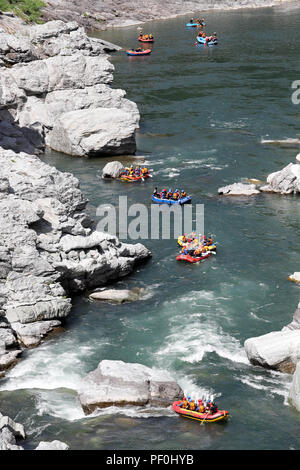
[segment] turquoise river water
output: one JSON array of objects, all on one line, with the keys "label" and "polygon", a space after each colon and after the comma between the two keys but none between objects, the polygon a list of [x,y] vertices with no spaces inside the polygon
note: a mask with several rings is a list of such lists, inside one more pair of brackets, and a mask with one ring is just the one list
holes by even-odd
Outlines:
[{"label": "turquoise river water", "polygon": [[[119,195],[128,195],[129,204],[140,202],[150,206],[153,187],[184,187],[196,203],[205,204],[205,231],[213,233],[218,243],[218,254],[200,265],[184,265],[176,262],[177,240],[141,240],[153,253],[152,259],[130,276],[117,283],[118,287],[144,287],[148,289],[147,299],[139,302],[117,306],[90,302],[86,296],[76,298],[64,332],[47,341],[37,349],[26,351],[23,359],[0,383],[1,410],[25,425],[28,435],[26,447],[31,449],[41,440],[60,439],[76,449],[300,449],[300,415],[287,401],[292,376],[255,367],[248,362],[243,346],[245,339],[280,329],[290,322],[299,300],[299,287],[287,281],[287,276],[297,270],[300,250],[300,198],[293,196],[265,195],[249,198],[226,198],[218,196],[217,188],[247,178],[266,179],[267,175],[294,161],[297,149],[262,145],[261,138],[278,139],[295,137],[299,128],[299,108],[291,102],[291,83],[300,77],[300,46],[299,37],[300,9],[275,8],[271,9],[207,13],[208,32],[218,32],[219,44],[216,48],[195,47],[195,30],[186,30],[184,17],[144,25],[144,31],[153,33],[156,39],[151,56],[129,59],[122,50],[110,57],[116,69],[113,86],[127,89],[127,97],[138,104],[142,119],[137,136],[138,152],[153,171],[153,179],[138,185],[101,181],[100,173],[108,158],[78,159],[58,154],[46,154],[43,160],[63,171],[69,171],[79,178],[83,192],[90,201],[88,209],[96,221],[95,208],[102,203],[118,204]],[[84,416],[77,397],[80,380],[103,359],[117,359],[168,369],[184,390],[194,396],[214,396],[220,408],[230,410],[231,417],[228,423],[201,426],[196,422],[180,418],[169,409],[108,409]],[[137,47],[137,26],[100,33],[101,37],[125,47]]]}]

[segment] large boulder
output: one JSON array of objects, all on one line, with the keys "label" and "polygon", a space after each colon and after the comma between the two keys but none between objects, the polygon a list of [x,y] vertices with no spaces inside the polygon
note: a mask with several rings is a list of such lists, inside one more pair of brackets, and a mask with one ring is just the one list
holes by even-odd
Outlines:
[{"label": "large boulder", "polygon": [[296,164],[291,163],[285,167],[281,170],[273,173],[268,176],[267,181],[268,185],[260,187],[261,191],[269,192],[273,192],[283,194],[300,193],[300,165],[296,163]]},{"label": "large boulder", "polygon": [[250,362],[255,365],[260,365],[266,368],[288,373],[294,373],[297,363],[300,359],[300,329],[291,330],[290,328],[283,331],[272,332],[261,336],[247,339],[244,344],[246,353]]},{"label": "large boulder", "polygon": [[183,397],[183,392],[170,375],[168,371],[162,370],[152,369],[143,365],[134,363],[127,363],[120,361],[103,360],[99,364],[96,370],[92,371],[83,379],[79,398],[85,414],[89,414],[93,412],[96,407],[103,408],[115,405],[116,406],[136,405],[139,406],[147,405],[168,406],[173,402]]},{"label": "large boulder", "polygon": [[124,168],[123,164],[117,161],[113,161],[106,164],[102,171],[102,178],[112,178],[116,179],[120,177],[121,173],[123,172],[125,168]]},{"label": "large boulder", "polygon": [[79,110],[62,114],[58,119],[52,130],[49,143],[52,149],[75,156],[117,155],[128,154],[134,154],[136,150],[135,134],[138,124],[136,115],[121,109],[113,108],[96,108]]},{"label": "large boulder", "polygon": [[289,399],[293,405],[293,407],[294,405],[299,412],[300,410],[300,362],[298,362],[293,377],[293,379],[289,394]]}]

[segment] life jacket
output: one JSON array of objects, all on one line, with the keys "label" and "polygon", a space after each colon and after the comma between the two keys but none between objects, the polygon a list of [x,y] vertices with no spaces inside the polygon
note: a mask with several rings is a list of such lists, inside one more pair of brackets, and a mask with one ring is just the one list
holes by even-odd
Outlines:
[{"label": "life jacket", "polygon": [[200,413],[204,413],[205,409],[204,405],[202,404],[203,405],[199,405],[199,409],[198,412]]},{"label": "life jacket", "polygon": [[208,238],[207,241],[207,245],[209,246],[213,244],[213,242],[212,238]]},{"label": "life jacket", "polygon": [[187,238],[184,236],[182,236],[182,242],[185,243],[187,242]]},{"label": "life jacket", "polygon": [[134,171],[132,167],[128,169],[130,170],[129,171],[129,172],[131,176],[134,172]]},{"label": "life jacket", "polygon": [[186,400],[182,402],[182,408],[185,408],[186,409],[188,405],[188,403]]},{"label": "life jacket", "polygon": [[173,194],[172,192],[168,192],[167,194],[167,198],[172,198]]},{"label": "life jacket", "polygon": [[181,193],[181,198],[186,197],[186,192],[185,191]]},{"label": "life jacket", "polygon": [[193,401],[189,403],[189,409],[192,411],[194,411],[196,408],[195,402]]}]

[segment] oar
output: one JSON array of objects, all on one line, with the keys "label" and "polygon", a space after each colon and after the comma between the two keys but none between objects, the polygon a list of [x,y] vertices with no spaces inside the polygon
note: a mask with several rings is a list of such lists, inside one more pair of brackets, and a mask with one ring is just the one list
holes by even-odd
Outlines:
[{"label": "oar", "polygon": [[201,421],[200,425],[203,424],[203,423],[207,417],[209,413],[206,413],[206,414],[205,418]]}]

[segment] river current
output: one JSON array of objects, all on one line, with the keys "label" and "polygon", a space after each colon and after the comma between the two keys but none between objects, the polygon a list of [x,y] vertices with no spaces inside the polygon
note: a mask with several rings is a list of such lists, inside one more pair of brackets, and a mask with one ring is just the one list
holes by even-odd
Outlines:
[{"label": "river current", "polygon": [[[218,253],[200,265],[184,265],[176,262],[177,240],[141,240],[153,253],[152,259],[130,276],[117,283],[118,288],[146,287],[148,295],[145,300],[120,306],[90,302],[86,296],[76,298],[64,332],[48,340],[36,349],[25,351],[23,360],[0,382],[1,410],[24,425],[28,435],[25,446],[32,449],[40,440],[60,439],[76,449],[300,449],[300,415],[287,401],[292,376],[250,365],[243,348],[245,339],[280,329],[290,322],[299,300],[299,287],[287,281],[287,276],[298,269],[300,246],[300,197],[265,194],[249,198],[226,198],[218,196],[217,188],[247,178],[266,179],[267,175],[295,161],[296,149],[262,145],[261,139],[295,138],[299,130],[299,108],[291,102],[291,83],[300,77],[299,8],[281,8],[206,13],[207,32],[218,32],[219,46],[212,48],[195,46],[195,31],[184,28],[189,16],[142,25],[143,29],[155,36],[152,55],[142,58],[128,58],[122,50],[110,57],[116,69],[113,87],[126,89],[128,98],[137,103],[141,114],[141,124],[137,135],[138,155],[143,156],[153,172],[153,179],[140,184],[124,184],[117,181],[103,181],[100,177],[102,168],[111,158],[79,159],[53,153],[43,156],[43,160],[63,171],[69,171],[79,178],[82,190],[89,200],[88,210],[96,221],[95,209],[100,204],[117,204],[120,195],[127,195],[129,204],[140,202],[150,206],[153,187],[182,187],[193,196],[193,202],[205,205],[205,231],[213,234],[218,243]],[[80,380],[103,359],[123,360],[168,369],[187,394],[215,398],[219,407],[231,411],[229,423],[201,426],[196,422],[180,418],[169,409],[110,408],[85,417],[76,396]],[[103,32],[98,36],[125,47],[137,47],[137,26]]]}]

